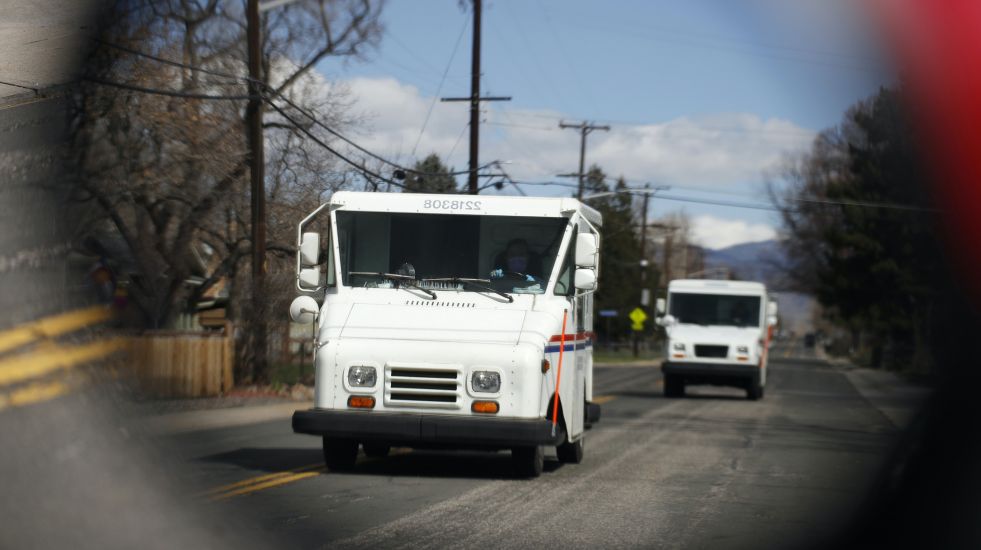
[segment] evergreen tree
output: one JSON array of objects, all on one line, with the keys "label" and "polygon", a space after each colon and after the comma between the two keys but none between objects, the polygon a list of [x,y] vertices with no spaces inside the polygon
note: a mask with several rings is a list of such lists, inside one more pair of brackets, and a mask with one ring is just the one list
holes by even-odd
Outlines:
[{"label": "evergreen tree", "polygon": [[405,181],[405,187],[404,192],[417,193],[431,193],[448,194],[457,193],[457,183],[455,178],[452,174],[452,169],[447,167],[441,160],[437,154],[433,153],[415,164],[414,168],[415,172],[409,172],[408,176]]},{"label": "evergreen tree", "polygon": [[935,218],[928,212],[904,209],[869,207],[868,203],[920,206],[929,206],[924,177],[898,90],[881,89],[876,95],[851,107],[840,125],[819,134],[810,152],[785,171],[785,177],[793,184],[780,202],[788,238],[784,244],[792,261],[792,278],[805,290],[812,292],[830,315],[853,329],[855,347],[868,352],[862,359],[875,366],[917,366],[925,369],[927,324],[934,315],[937,269],[944,262],[936,243]]},{"label": "evergreen tree", "polygon": [[606,323],[596,323],[597,331],[607,340],[623,339],[629,336],[630,324],[627,314],[640,303],[640,248],[633,211],[633,197],[627,191],[626,183],[621,177],[612,190],[608,184],[606,174],[594,164],[588,171],[584,183],[584,195],[614,191],[619,192],[606,196],[585,201],[603,215],[603,227],[601,232],[600,277],[600,284],[595,297],[594,309],[617,309],[618,315],[610,326],[611,334],[605,334]]}]

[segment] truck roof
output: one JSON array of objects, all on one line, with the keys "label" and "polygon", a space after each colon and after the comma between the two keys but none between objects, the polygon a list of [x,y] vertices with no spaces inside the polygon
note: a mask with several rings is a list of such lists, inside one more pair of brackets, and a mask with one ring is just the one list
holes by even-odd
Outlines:
[{"label": "truck roof", "polygon": [[[515,216],[544,217],[570,217],[573,213],[578,212],[591,223],[598,227],[602,225],[602,217],[599,212],[575,199],[568,197],[520,197],[516,196],[401,193],[337,191],[331,196],[330,204],[345,210],[381,212]],[[439,200],[439,206],[435,207],[430,205]],[[427,200],[431,202],[429,207],[425,206]]]},{"label": "truck roof", "polygon": [[741,294],[761,294],[766,292],[765,284],[758,282],[702,279],[677,279],[671,281],[668,288],[669,292],[676,291],[682,292],[685,291],[702,293]]}]

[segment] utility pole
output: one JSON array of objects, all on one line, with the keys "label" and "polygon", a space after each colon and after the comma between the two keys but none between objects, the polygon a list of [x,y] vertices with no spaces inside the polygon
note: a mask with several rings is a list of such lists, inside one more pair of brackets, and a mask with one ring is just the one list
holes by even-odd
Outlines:
[{"label": "utility pole", "polygon": [[478,194],[479,142],[480,101],[509,101],[511,97],[500,96],[480,97],[480,90],[481,30],[482,0],[473,0],[473,28],[471,82],[471,93],[469,97],[441,98],[442,102],[466,101],[470,102],[470,120],[469,127],[470,131],[469,140],[468,190],[469,194]]},{"label": "utility pole", "polygon": [[[577,124],[573,124],[560,121],[559,127],[563,129],[576,129],[580,131],[581,139],[580,148],[579,169],[577,174],[578,178],[578,184],[577,199],[581,200],[584,190],[585,164],[586,138],[589,133],[595,130],[610,131],[609,125],[595,125],[586,121],[583,121]],[[571,174],[563,174],[560,176],[571,176]]]},{"label": "utility pole", "polygon": [[266,323],[264,307],[265,290],[266,221],[264,179],[264,159],[262,94],[261,83],[260,5],[258,0],[247,0],[247,45],[249,77],[248,90],[250,95],[246,111],[246,120],[248,139],[248,158],[250,166],[251,201],[252,257],[252,343],[254,348],[252,375],[264,376],[266,372],[267,355],[266,342]]},{"label": "utility pole", "polygon": [[[650,184],[645,184],[645,191],[643,201],[641,220],[641,232],[640,255],[639,263],[641,288],[640,305],[645,308],[649,307],[650,299],[650,291],[647,287],[646,279],[648,263],[646,257],[647,221],[648,209],[650,194],[649,192]],[[639,342],[640,336],[637,331],[634,331],[633,348],[633,354],[635,358],[639,356]]]}]

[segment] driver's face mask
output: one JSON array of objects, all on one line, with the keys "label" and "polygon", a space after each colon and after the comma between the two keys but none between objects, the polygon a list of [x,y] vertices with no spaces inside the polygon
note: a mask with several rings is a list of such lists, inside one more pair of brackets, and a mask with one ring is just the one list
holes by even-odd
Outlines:
[{"label": "driver's face mask", "polygon": [[507,259],[507,266],[509,271],[522,273],[526,271],[528,263],[527,257],[512,257]]}]

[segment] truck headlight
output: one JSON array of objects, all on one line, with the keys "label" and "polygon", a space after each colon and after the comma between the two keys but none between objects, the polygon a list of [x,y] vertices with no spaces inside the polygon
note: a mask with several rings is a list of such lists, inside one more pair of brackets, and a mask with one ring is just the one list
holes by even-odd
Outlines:
[{"label": "truck headlight", "polygon": [[476,371],[472,372],[471,385],[475,392],[486,393],[496,393],[500,390],[501,382],[501,378],[499,373],[491,371]]},{"label": "truck headlight", "polygon": [[677,343],[673,343],[672,348],[676,351],[681,351],[681,352],[685,351],[685,344],[676,342]]},{"label": "truck headlight", "polygon": [[349,385],[353,387],[371,387],[375,385],[377,377],[375,367],[369,366],[353,366],[349,368],[347,378]]},{"label": "truck headlight", "polygon": [[737,354],[742,355],[747,355],[749,354],[749,350],[748,346],[739,346],[736,348]]}]

